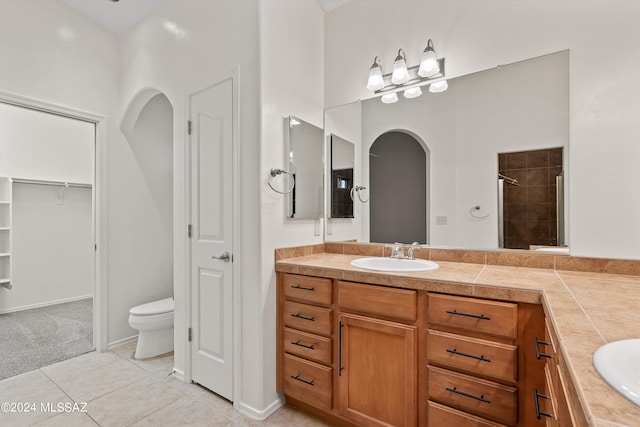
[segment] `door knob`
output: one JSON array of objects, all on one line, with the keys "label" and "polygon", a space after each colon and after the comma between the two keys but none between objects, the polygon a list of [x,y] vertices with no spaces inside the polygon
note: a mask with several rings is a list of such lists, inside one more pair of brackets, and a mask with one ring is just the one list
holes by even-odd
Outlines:
[{"label": "door knob", "polygon": [[225,262],[229,262],[231,258],[231,255],[229,254],[230,253],[226,251],[219,256],[212,256],[212,259],[216,259],[221,260]]}]

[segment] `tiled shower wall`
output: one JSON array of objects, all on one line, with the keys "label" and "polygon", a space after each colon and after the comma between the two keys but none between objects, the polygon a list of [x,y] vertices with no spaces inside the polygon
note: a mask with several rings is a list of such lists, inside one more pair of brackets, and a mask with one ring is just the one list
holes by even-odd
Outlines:
[{"label": "tiled shower wall", "polygon": [[556,176],[562,172],[563,157],[562,148],[547,149],[499,154],[499,173],[518,180],[519,186],[504,183],[504,248],[529,249],[531,245],[557,245],[556,194]]}]

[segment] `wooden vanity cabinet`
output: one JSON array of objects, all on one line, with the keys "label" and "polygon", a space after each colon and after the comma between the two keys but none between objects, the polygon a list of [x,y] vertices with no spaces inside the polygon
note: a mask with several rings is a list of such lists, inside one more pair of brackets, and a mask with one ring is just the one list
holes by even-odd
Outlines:
[{"label": "wooden vanity cabinet", "polygon": [[578,427],[588,424],[578,401],[569,398],[575,394],[572,388],[572,384],[566,373],[567,369],[564,359],[558,349],[558,340],[548,317],[545,321],[545,331],[544,340],[537,338],[535,340],[537,357],[545,361],[545,379],[544,390],[539,390],[535,396],[537,400],[539,415],[546,423],[547,427]]},{"label": "wooden vanity cabinet", "polygon": [[534,337],[544,332],[544,314],[540,305],[507,302],[431,293],[428,298],[427,361],[428,365],[427,386],[428,407],[427,426],[441,426],[442,420],[457,420],[450,425],[473,426],[497,425],[506,426],[544,426],[544,420],[537,418],[534,397],[535,390],[543,390],[545,362],[536,359],[534,349]]}]

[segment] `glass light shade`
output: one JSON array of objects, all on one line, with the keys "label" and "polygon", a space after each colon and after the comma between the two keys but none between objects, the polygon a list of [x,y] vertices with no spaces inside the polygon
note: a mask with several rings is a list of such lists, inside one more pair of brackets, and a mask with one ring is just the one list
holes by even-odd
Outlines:
[{"label": "glass light shade", "polygon": [[438,93],[446,91],[448,88],[448,84],[446,80],[442,80],[431,84],[429,88],[429,92],[434,93]]},{"label": "glass light shade", "polygon": [[398,101],[398,98],[397,93],[394,92],[383,95],[381,98],[381,101],[386,104],[390,104],[394,103]]},{"label": "glass light shade", "polygon": [[418,75],[422,77],[427,77],[431,76],[440,72],[436,54],[435,52],[427,47],[423,52],[421,58],[420,67],[419,65]]},{"label": "glass light shade", "polygon": [[405,59],[403,54],[401,54],[402,50],[399,50],[398,55],[394,62],[391,80],[392,84],[403,84],[409,80],[409,75]]},{"label": "glass light shade", "polygon": [[422,91],[420,87],[419,86],[417,87],[409,88],[404,91],[404,97],[408,99],[416,98],[422,95]]},{"label": "glass light shade", "polygon": [[367,85],[367,89],[373,91],[381,89],[384,87],[384,80],[381,68],[376,61],[370,68],[369,75]]}]

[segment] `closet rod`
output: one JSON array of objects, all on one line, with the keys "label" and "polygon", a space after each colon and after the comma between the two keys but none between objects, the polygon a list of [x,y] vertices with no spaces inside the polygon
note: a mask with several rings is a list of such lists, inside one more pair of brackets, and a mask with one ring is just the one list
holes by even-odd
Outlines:
[{"label": "closet rod", "polygon": [[54,181],[36,180],[30,179],[11,178],[12,183],[36,184],[42,185],[59,186],[71,187],[88,188],[92,188],[92,184],[74,183],[70,182]]}]

